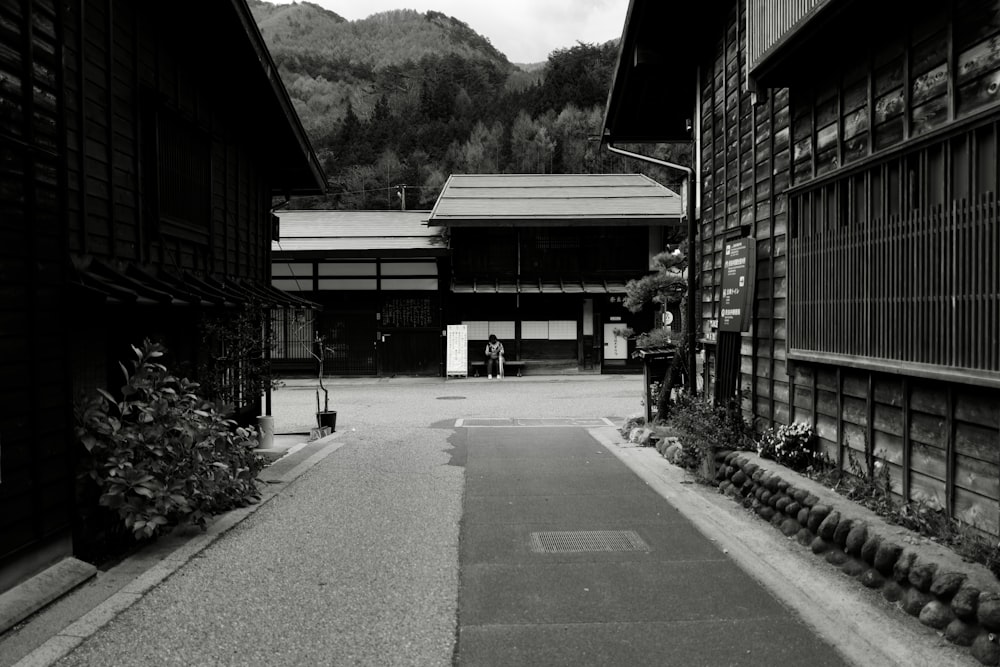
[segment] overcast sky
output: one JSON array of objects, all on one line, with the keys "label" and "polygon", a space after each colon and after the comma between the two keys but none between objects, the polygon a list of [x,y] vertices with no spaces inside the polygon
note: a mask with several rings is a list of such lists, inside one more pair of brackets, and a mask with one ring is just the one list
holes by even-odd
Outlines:
[{"label": "overcast sky", "polygon": [[[393,9],[414,9],[422,13],[431,10],[452,16],[466,23],[478,33],[489,38],[493,45],[515,63],[531,63],[544,61],[552,50],[574,46],[576,42],[601,43],[621,36],[629,0],[327,0],[310,0],[350,20],[362,19],[372,14]],[[269,0],[283,5],[291,0]]]}]

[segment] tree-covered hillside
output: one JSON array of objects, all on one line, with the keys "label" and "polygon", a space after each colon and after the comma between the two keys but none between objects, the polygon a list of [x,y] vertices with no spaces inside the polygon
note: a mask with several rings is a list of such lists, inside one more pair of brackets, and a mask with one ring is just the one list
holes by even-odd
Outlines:
[{"label": "tree-covered hillside", "polygon": [[617,56],[617,43],[575,45],[552,53],[546,63],[529,71],[517,67],[467,24],[439,13],[400,10],[376,14],[360,21],[350,21],[309,2],[280,5],[250,0],[250,6],[330,182],[329,197],[299,201],[296,205],[322,208],[375,209],[400,207],[399,186],[405,184],[407,208],[430,208],[450,173],[580,173],[642,171],[669,185],[677,177],[601,151],[593,137],[601,131],[604,108]]}]

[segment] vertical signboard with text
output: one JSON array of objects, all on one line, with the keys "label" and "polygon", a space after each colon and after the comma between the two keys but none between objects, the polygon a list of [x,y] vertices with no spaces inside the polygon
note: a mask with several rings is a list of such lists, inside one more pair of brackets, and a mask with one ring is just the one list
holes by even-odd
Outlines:
[{"label": "vertical signboard with text", "polygon": [[718,331],[740,332],[749,330],[752,317],[751,311],[753,302],[755,270],[755,239],[749,237],[727,242],[724,249],[721,289],[721,295]]},{"label": "vertical signboard with text", "polygon": [[467,325],[461,325],[448,325],[446,331],[446,344],[447,348],[446,361],[446,376],[468,377],[468,334]]}]

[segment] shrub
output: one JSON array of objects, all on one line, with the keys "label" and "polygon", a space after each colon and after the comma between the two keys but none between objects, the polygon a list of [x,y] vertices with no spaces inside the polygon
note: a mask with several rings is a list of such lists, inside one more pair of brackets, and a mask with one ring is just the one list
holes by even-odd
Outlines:
[{"label": "shrub", "polygon": [[763,458],[771,459],[787,467],[799,472],[808,472],[822,469],[825,465],[825,456],[817,450],[815,434],[809,426],[801,421],[770,428],[762,434],[757,446],[757,452]]},{"label": "shrub", "polygon": [[257,442],[254,428],[241,428],[216,410],[214,404],[198,397],[199,384],[171,375],[165,366],[155,360],[164,355],[165,348],[146,340],[142,349],[133,347],[136,356],[130,371],[122,364],[125,380],[120,401],[100,388],[97,396],[76,407],[76,433],[87,453],[82,458],[80,475],[97,485],[100,505],[113,509],[137,539],[151,537],[176,524],[190,522],[205,528],[209,516],[259,500],[256,478],[265,460],[254,452]]},{"label": "shrub", "polygon": [[680,393],[667,423],[676,432],[681,444],[682,452],[678,463],[687,469],[696,469],[707,455],[720,448],[751,450],[754,446],[749,425],[743,419],[741,410],[737,404],[732,403],[727,406],[717,406],[709,399],[700,399],[682,391]]}]

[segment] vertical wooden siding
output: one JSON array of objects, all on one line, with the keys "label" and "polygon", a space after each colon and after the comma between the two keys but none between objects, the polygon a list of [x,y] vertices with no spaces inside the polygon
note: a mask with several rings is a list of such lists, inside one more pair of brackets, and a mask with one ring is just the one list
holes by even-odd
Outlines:
[{"label": "vertical wooden siding", "polygon": [[73,476],[68,447],[70,409],[62,286],[65,279],[64,179],[63,72],[60,56],[62,37],[59,3],[42,0],[26,0],[0,6],[0,172],[0,441],[2,445],[0,496],[0,592],[7,586],[4,568],[10,561],[40,548],[69,529],[72,503]]},{"label": "vertical wooden siding", "polygon": [[[757,281],[754,310],[756,314],[751,332],[743,334],[740,346],[740,385],[744,393],[744,413],[761,425],[790,420],[790,404],[785,347],[786,290],[785,286],[787,213],[784,192],[789,182],[789,118],[787,90],[773,91],[763,103],[755,104],[745,86],[747,43],[744,2],[734,2],[711,61],[702,64],[702,188],[701,249],[703,334],[711,339],[710,321],[719,317],[723,245],[727,239],[749,234],[757,239]],[[718,362],[713,352],[711,363]]]},{"label": "vertical wooden siding", "polygon": [[[210,79],[184,52],[182,40],[167,39],[157,29],[156,15],[147,6],[122,0],[83,0],[74,6],[67,42],[68,180],[72,252],[114,262],[148,263],[169,269],[267,280],[266,241],[269,237],[267,210],[270,192],[262,153],[237,119],[243,113],[214,91]],[[154,122],[143,97],[153,100],[152,105],[210,136],[210,193],[205,217],[209,220],[208,241],[193,240],[172,234],[151,218],[156,199],[145,173],[155,173],[157,159],[154,148],[142,142],[143,126]]]},{"label": "vertical wooden siding", "polygon": [[[938,505],[950,515],[994,534],[1000,534],[1000,390],[994,389],[1000,345],[1000,238],[997,234],[998,71],[997,45],[1000,38],[1000,2],[992,0],[937,5],[940,17],[905,17],[895,34],[884,34],[871,49],[852,49],[859,62],[839,62],[832,72],[816,71],[808,89],[791,89],[792,108],[784,106],[785,138],[771,146],[773,203],[780,206],[790,182],[777,183],[778,172],[791,166],[797,188],[788,195],[792,230],[787,307],[792,363],[789,388],[791,419],[812,424],[824,451],[846,469],[874,460],[889,467],[893,490],[901,499]],[[764,332],[767,312],[759,290],[757,324]],[[769,91],[774,117],[785,91]],[[759,359],[755,387],[764,390]],[[754,415],[764,417],[763,405],[756,405]],[[941,16],[956,16],[953,25]]]},{"label": "vertical wooden siding", "polygon": [[832,0],[748,0],[749,10],[747,24],[750,37],[748,41],[748,59],[751,70],[759,65],[768,52],[792,31],[801,27],[814,13]]}]

